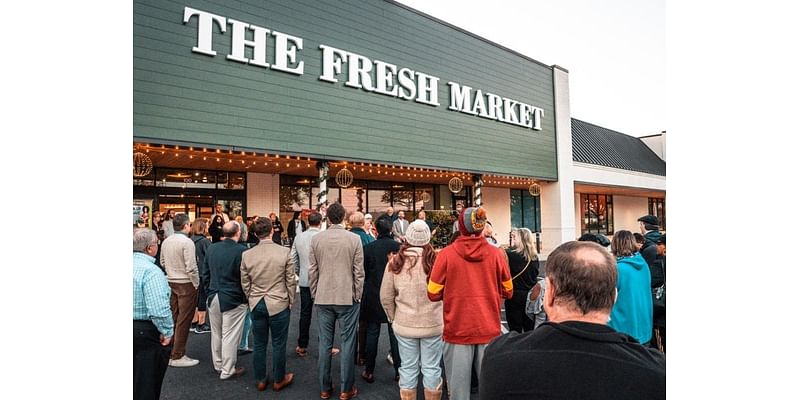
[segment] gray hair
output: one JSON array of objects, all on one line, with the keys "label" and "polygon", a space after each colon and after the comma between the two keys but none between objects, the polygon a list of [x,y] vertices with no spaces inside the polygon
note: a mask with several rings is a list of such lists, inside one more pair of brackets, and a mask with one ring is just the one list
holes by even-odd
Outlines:
[{"label": "gray hair", "polygon": [[151,229],[147,228],[138,228],[133,231],[133,252],[145,252],[146,248],[152,244],[157,244],[157,235],[155,231]]},{"label": "gray hair", "polygon": [[537,256],[534,243],[534,237],[532,232],[527,228],[521,228],[515,229],[512,231],[516,232],[517,238],[516,242],[512,249],[515,253],[522,255],[525,259],[529,261],[537,259]]},{"label": "gray hair", "polygon": [[183,213],[182,213],[175,215],[175,216],[172,220],[173,227],[174,227],[175,232],[182,231],[187,224],[189,224],[189,216]]}]

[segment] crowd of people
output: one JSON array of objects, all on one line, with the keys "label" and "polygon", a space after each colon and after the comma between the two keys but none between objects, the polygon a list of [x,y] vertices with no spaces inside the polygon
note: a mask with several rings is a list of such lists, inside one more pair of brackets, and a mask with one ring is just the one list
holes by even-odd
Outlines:
[{"label": "crowd of people", "polygon": [[[390,208],[376,219],[333,202],[326,210],[327,229],[322,230],[323,215],[312,211],[304,221],[298,212],[287,225],[290,246],[284,246],[280,236],[284,229],[277,216],[230,219],[218,206],[210,220],[166,212],[159,231],[136,226],[133,231],[134,289],[134,399],[158,399],[167,367],[194,367],[200,362],[185,353],[189,333],[210,334],[213,367],[222,380],[241,377],[248,369],[236,363],[243,352],[252,352],[255,389],[280,391],[294,382],[294,372],[286,370],[290,314],[299,290],[300,314],[295,355],[308,357],[312,313],[318,313],[318,392],[320,399],[357,397],[356,367],[364,366],[359,378],[373,384],[379,336],[385,324],[391,350],[389,355],[401,399],[416,399],[420,376],[425,399],[468,399],[477,389],[481,399],[576,398],[665,398],[665,301],[666,235],[659,232],[658,219],[650,214],[639,219],[641,234],[618,230],[610,241],[603,235],[587,234],[558,247],[548,256],[542,277],[533,234],[528,228],[513,229],[509,246],[498,246],[484,208],[459,207],[449,245],[434,250],[430,238],[436,230],[421,211],[412,223]],[[331,365],[338,354],[339,382],[332,382]],[[272,348],[272,369],[266,367],[268,338]],[[502,307],[511,333],[502,334]],[[338,332],[340,348],[334,348],[334,337]],[[252,349],[247,341],[252,329]]]}]

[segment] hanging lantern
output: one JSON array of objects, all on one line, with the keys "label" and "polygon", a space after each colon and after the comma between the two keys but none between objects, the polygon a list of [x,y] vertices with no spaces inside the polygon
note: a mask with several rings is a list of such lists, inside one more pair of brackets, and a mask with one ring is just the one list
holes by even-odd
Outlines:
[{"label": "hanging lantern", "polygon": [[422,192],[420,196],[420,200],[424,203],[429,203],[431,200],[430,194],[426,192]]},{"label": "hanging lantern", "polygon": [[456,193],[460,192],[463,188],[463,182],[461,178],[457,177],[453,177],[448,183],[449,189],[451,192]]},{"label": "hanging lantern", "polygon": [[539,184],[535,182],[529,186],[529,192],[531,195],[535,197],[540,195],[541,188]]},{"label": "hanging lantern", "polygon": [[139,152],[135,152],[133,155],[133,176],[139,178],[144,177],[150,174],[152,170],[153,165],[151,159],[146,154]]},{"label": "hanging lantern", "polygon": [[335,179],[338,186],[342,188],[346,188],[350,186],[353,182],[354,177],[351,171],[348,170],[347,167],[345,167],[337,173]]}]

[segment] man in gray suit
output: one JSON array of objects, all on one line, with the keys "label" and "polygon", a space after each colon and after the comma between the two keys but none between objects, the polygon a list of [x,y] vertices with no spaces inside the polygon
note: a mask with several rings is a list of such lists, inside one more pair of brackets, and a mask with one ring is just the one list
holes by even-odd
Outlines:
[{"label": "man in gray suit", "polygon": [[358,392],[354,384],[354,358],[356,347],[355,336],[364,282],[363,250],[359,236],[346,230],[343,223],[346,212],[341,203],[334,203],[327,209],[327,218],[331,225],[327,230],[314,236],[311,242],[308,277],[311,294],[318,314],[319,328],[319,364],[320,396],[324,400],[332,397],[333,389],[331,377],[331,353],[335,322],[340,319],[342,350],[340,362],[341,390],[340,399],[347,400],[356,396]]},{"label": "man in gray suit", "polygon": [[405,219],[403,210],[397,211],[397,219],[393,223],[392,228],[392,232],[394,239],[402,243],[405,239],[405,232],[409,225],[408,221]]}]

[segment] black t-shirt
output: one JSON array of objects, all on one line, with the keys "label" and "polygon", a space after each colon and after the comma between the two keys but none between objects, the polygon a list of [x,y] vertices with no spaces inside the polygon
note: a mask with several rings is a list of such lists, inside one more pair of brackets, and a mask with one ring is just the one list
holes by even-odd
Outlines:
[{"label": "black t-shirt", "polygon": [[642,346],[631,337],[617,332],[605,325],[573,321],[558,324],[547,322],[536,330],[520,334],[514,332],[498,337],[485,349],[480,378],[480,400],[501,399],[619,399],[623,400],[666,399],[666,367],[664,355],[656,350]]}]

